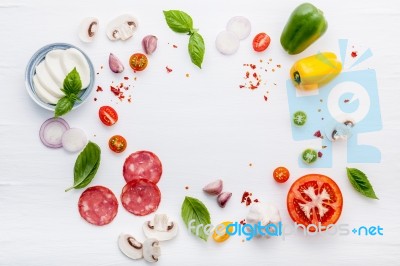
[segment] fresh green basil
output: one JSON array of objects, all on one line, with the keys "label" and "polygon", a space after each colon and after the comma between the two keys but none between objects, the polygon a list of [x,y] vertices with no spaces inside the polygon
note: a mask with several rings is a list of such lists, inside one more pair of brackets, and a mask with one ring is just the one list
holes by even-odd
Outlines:
[{"label": "fresh green basil", "polygon": [[66,77],[64,80],[63,84],[63,88],[60,89],[65,93],[65,96],[58,101],[55,110],[55,117],[58,117],[63,115],[71,111],[74,105],[77,100],[80,100],[78,96],[79,92],[80,92],[82,87],[82,83],[78,72],[75,67]]},{"label": "fresh green basil", "polygon": [[64,96],[64,97],[60,99],[57,103],[55,111],[55,117],[58,117],[63,115],[67,113],[72,109],[74,105],[74,101],[68,96]]},{"label": "fresh green basil", "polygon": [[378,199],[378,198],[375,193],[372,186],[369,181],[366,175],[361,171],[355,168],[346,168],[347,170],[347,175],[349,179],[350,182],[356,191],[367,197],[374,199]]},{"label": "fresh green basil", "polygon": [[[181,215],[184,222],[186,226],[190,229],[192,234],[206,241],[208,240],[208,235],[204,231],[204,227],[208,225],[209,227],[211,224],[211,220],[210,215],[205,205],[198,199],[186,196],[183,202],[181,210]],[[190,223],[191,228],[188,227]]]},{"label": "fresh green basil", "polygon": [[66,95],[73,94],[78,95],[82,87],[82,83],[78,72],[75,67],[66,77],[64,80],[63,85],[63,90]]},{"label": "fresh green basil", "polygon": [[188,33],[193,30],[193,21],[191,17],[186,13],[182,11],[178,10],[170,10],[168,11],[163,11],[166,21],[169,27],[174,31],[180,33]]},{"label": "fresh green basil", "polygon": [[192,63],[193,63],[200,68],[202,64],[205,52],[205,46],[204,41],[202,37],[199,33],[195,32],[190,36],[188,47],[189,54],[191,58]]},{"label": "fresh green basil", "polygon": [[84,149],[79,155],[75,163],[74,170],[74,185],[71,187],[65,190],[66,192],[72,189],[78,189],[86,187],[94,178],[100,165],[101,151],[100,147],[94,143],[89,141],[89,142]]},{"label": "fresh green basil", "polygon": [[202,64],[205,52],[205,46],[204,41],[202,36],[197,32],[198,30],[193,28],[193,21],[191,17],[186,13],[182,11],[178,10],[170,10],[168,11],[163,11],[166,21],[169,27],[174,31],[180,33],[187,33],[190,37],[188,47],[189,54],[192,62],[200,68]]}]

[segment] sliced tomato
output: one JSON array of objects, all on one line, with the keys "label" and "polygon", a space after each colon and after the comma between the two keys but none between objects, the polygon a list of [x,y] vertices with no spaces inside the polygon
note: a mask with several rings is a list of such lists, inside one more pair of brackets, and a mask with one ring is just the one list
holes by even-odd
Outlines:
[{"label": "sliced tomato", "polygon": [[253,40],[253,48],[256,52],[260,52],[265,51],[268,47],[270,43],[271,39],[270,38],[267,34],[262,32],[256,35]]},{"label": "sliced tomato", "polygon": [[126,148],[127,146],[127,142],[125,138],[119,135],[113,135],[109,140],[109,148],[114,152],[119,153],[123,152]]},{"label": "sliced tomato", "polygon": [[99,117],[103,124],[104,124],[107,126],[111,126],[117,122],[118,120],[118,115],[117,113],[112,107],[108,106],[101,106],[99,110]]},{"label": "sliced tomato", "polygon": [[132,55],[129,60],[130,67],[135,71],[142,71],[146,68],[148,64],[148,61],[147,56],[141,53],[136,53]]},{"label": "sliced tomato", "polygon": [[[315,232],[317,227],[324,231],[328,225],[336,223],[340,217],[343,205],[343,199],[341,191],[337,184],[330,178],[326,176],[318,174],[310,174],[299,178],[293,184],[289,190],[287,198],[287,206],[289,214],[293,221],[306,227],[311,232]],[[312,224],[316,226],[307,227]]]},{"label": "sliced tomato", "polygon": [[283,167],[279,167],[275,169],[273,173],[273,176],[276,182],[280,183],[284,183],[285,182],[289,179],[290,175],[289,170],[287,168]]}]

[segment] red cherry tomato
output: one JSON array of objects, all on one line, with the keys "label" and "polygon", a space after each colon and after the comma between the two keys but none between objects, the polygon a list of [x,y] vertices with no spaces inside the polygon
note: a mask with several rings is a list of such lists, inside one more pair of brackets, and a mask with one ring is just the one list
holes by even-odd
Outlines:
[{"label": "red cherry tomato", "polygon": [[141,53],[136,53],[132,55],[129,60],[130,67],[135,71],[142,71],[146,68],[148,64],[148,61],[147,56]]},{"label": "red cherry tomato", "polygon": [[285,182],[289,179],[290,175],[290,174],[287,168],[283,167],[279,167],[275,169],[273,173],[273,176],[276,182],[280,183],[284,183]]},{"label": "red cherry tomato", "polygon": [[117,122],[118,120],[118,115],[117,113],[112,107],[108,106],[102,106],[99,110],[99,117],[103,124],[107,126],[111,126]]},{"label": "red cherry tomato", "polygon": [[119,135],[113,135],[109,140],[109,148],[114,152],[119,153],[123,152],[126,148],[127,146],[127,142],[125,138]]},{"label": "red cherry tomato", "polygon": [[253,49],[257,52],[261,52],[266,50],[267,49],[269,45],[271,40],[269,36],[265,33],[264,34],[263,32],[258,34],[254,37],[252,45],[253,45]]}]

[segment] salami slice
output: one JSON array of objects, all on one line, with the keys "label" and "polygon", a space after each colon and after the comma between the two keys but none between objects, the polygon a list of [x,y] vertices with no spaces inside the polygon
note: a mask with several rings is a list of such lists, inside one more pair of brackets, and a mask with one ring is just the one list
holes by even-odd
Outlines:
[{"label": "salami slice", "polygon": [[82,218],[88,222],[92,224],[100,226],[108,224],[114,219],[118,211],[118,202],[115,196],[112,191],[105,187],[101,186],[96,186],[86,189],[81,195],[78,204],[79,211]]},{"label": "salami slice", "polygon": [[161,199],[161,193],[157,185],[150,181],[143,179],[139,180],[134,180],[126,184],[123,189],[121,195],[121,201],[124,208],[129,212],[135,215],[140,216],[144,216],[156,211],[160,203]]},{"label": "salami slice", "polygon": [[133,180],[146,179],[156,184],[158,183],[162,174],[162,166],[161,162],[157,156],[153,153],[148,151],[137,151],[139,152],[132,153],[125,161],[123,168],[123,175],[127,183]]}]

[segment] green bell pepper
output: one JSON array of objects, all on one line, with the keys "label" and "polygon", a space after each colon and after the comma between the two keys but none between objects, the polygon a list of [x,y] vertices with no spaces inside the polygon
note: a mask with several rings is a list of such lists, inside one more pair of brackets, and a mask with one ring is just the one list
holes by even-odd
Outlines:
[{"label": "green bell pepper", "polygon": [[280,40],[282,47],[290,54],[297,54],[303,51],[325,33],[328,25],[326,20],[324,17],[323,12],[311,4],[309,3],[303,3],[294,10],[291,15],[289,19],[282,32]]}]

